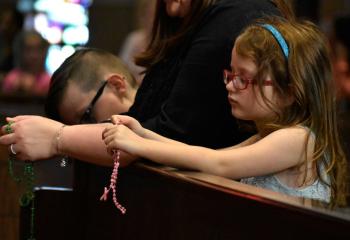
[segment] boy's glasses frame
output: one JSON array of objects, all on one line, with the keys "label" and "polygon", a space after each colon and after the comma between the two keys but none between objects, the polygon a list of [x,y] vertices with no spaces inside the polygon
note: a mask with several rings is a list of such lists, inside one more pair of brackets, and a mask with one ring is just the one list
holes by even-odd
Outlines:
[{"label": "boy's glasses frame", "polygon": [[92,111],[98,99],[99,99],[103,92],[106,85],[107,85],[108,81],[103,81],[101,85],[97,91],[96,94],[84,112],[81,118],[80,119],[79,124],[90,123],[96,123],[96,121],[92,116]]},{"label": "boy's glasses frame", "polygon": [[[226,85],[232,82],[233,87],[236,89],[241,90],[245,90],[248,86],[250,84],[256,84],[256,80],[255,79],[245,78],[238,74],[233,73],[229,70],[225,70],[227,69],[223,70],[223,80],[225,84]],[[274,83],[270,80],[265,80],[263,83],[264,86],[272,86],[273,84]]]}]

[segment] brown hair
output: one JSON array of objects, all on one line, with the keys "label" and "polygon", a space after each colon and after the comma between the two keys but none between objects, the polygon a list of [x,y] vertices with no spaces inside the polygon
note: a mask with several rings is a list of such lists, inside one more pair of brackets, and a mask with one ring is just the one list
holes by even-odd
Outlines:
[{"label": "brown hair", "polygon": [[[291,96],[294,100],[292,104],[281,110],[267,102],[278,115],[273,124],[266,125],[271,131],[290,126],[300,125],[308,127],[315,135],[315,147],[313,157],[313,162],[316,166],[319,179],[325,183],[330,184],[332,191],[332,205],[346,205],[346,159],[340,143],[337,130],[334,81],[333,81],[327,41],[317,26],[310,22],[289,22],[278,19],[261,20],[261,22],[273,25],[283,36],[289,47],[289,58],[285,57],[280,46],[273,35],[259,24],[248,27],[239,37],[235,43],[237,54],[250,58],[257,64],[258,68],[257,80],[260,88],[260,92],[265,100],[262,89],[262,82],[269,73],[276,90],[281,97]],[[321,171],[324,166],[330,178],[330,182],[323,178]],[[300,166],[307,166],[306,159]]]},{"label": "brown hair", "polygon": [[218,1],[219,0],[192,0],[191,5],[190,11],[184,19],[176,18],[168,16],[166,10],[166,4],[164,0],[158,0],[156,4],[155,10],[155,14],[151,33],[150,42],[145,52],[136,58],[136,64],[144,67],[148,69],[152,66],[157,63],[163,59],[177,47],[182,41],[184,37],[193,27],[197,25],[205,9],[209,6]]},{"label": "brown hair", "polygon": [[[217,0],[192,0],[190,11],[184,19],[176,18],[168,16],[166,10],[166,4],[164,0],[158,0],[155,9],[155,14],[149,44],[145,52],[142,53],[135,58],[135,63],[140,66],[145,67],[147,70],[160,61],[172,53],[182,42],[187,33],[199,23],[205,11],[210,6],[219,1]],[[270,0],[280,11],[282,16],[288,19],[295,18],[290,4],[285,0]]]}]

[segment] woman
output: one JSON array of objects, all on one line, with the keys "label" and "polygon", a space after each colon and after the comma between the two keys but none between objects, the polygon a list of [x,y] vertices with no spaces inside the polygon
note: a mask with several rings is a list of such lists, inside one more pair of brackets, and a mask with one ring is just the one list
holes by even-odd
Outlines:
[{"label": "woman", "polygon": [[[244,27],[257,18],[267,15],[280,15],[278,8],[286,14],[290,14],[289,10],[283,1],[253,0],[242,1],[238,0],[157,0],[156,14],[153,26],[151,41],[146,51],[138,60],[138,64],[146,67],[146,75],[138,91],[134,104],[127,114],[139,120],[144,127],[171,138],[191,144],[200,145],[213,148],[226,147],[240,142],[245,136],[238,131],[238,127],[231,115],[226,98],[225,87],[222,83],[222,70],[229,67],[230,61],[230,53],[235,39]],[[61,123],[40,117],[30,116],[19,116],[8,120],[13,122],[12,127],[13,133],[0,137],[0,144],[11,145],[11,149],[18,159],[25,160],[31,160],[44,159],[56,155],[62,154],[86,161],[102,165],[111,165],[112,161],[105,149],[104,144],[100,136],[106,124],[68,126],[63,129]],[[120,159],[122,164],[135,160],[135,156],[123,154]]]}]

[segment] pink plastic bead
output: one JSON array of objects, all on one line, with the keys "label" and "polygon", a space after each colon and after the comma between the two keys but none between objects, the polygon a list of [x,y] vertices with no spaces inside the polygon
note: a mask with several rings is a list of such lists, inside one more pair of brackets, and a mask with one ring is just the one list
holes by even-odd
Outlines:
[{"label": "pink plastic bead", "polygon": [[102,195],[100,199],[102,201],[107,201],[109,191],[112,189],[113,201],[115,206],[120,210],[122,214],[125,214],[126,212],[126,208],[123,207],[118,201],[116,195],[116,187],[118,172],[120,155],[120,151],[118,150],[113,150],[113,156],[114,166],[113,171],[111,175],[110,185],[109,188],[105,187],[104,189],[104,193]]}]

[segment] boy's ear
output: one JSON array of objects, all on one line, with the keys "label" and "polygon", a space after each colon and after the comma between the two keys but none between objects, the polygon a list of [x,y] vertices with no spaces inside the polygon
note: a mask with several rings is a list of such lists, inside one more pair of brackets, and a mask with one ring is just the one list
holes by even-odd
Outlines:
[{"label": "boy's ear", "polygon": [[115,74],[110,75],[107,79],[109,86],[119,94],[124,94],[127,90],[127,85],[125,77],[123,75],[114,73]]}]

